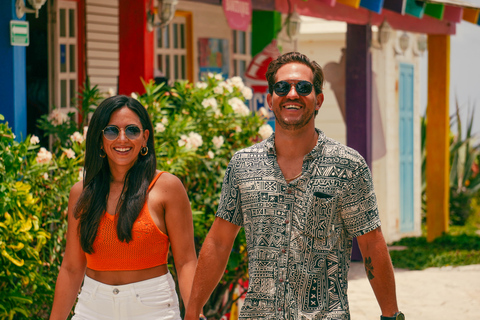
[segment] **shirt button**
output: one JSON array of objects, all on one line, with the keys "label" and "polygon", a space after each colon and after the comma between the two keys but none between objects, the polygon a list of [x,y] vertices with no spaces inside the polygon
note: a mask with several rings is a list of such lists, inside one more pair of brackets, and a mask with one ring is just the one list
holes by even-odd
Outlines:
[{"label": "shirt button", "polygon": [[285,281],[281,278],[279,280],[279,282],[283,283],[281,282]]},{"label": "shirt button", "polygon": [[282,311],[282,308],[278,308],[278,311]]},{"label": "shirt button", "polygon": [[283,252],[281,253],[286,253],[286,250],[284,249],[280,250]]},{"label": "shirt button", "polygon": [[287,189],[287,193],[290,194],[292,193],[292,189]]},{"label": "shirt button", "polygon": [[289,220],[287,218],[285,221],[285,224],[289,224]]},{"label": "shirt button", "polygon": [[119,293],[119,289],[115,288],[114,290],[113,288],[113,294],[116,295]]}]

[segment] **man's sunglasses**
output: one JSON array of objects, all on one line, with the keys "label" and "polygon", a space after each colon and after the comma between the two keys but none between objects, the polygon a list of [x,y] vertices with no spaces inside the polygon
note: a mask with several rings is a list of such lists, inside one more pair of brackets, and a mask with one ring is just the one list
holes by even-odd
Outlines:
[{"label": "man's sunglasses", "polygon": [[[113,125],[109,125],[102,130],[104,136],[107,140],[112,141],[116,140],[118,138],[121,129],[118,127]],[[140,135],[142,131],[138,126],[134,125],[129,125],[124,128],[124,130],[125,134],[128,139],[133,140],[137,139]]]},{"label": "man's sunglasses", "polygon": [[290,92],[292,84],[293,85],[295,85],[295,89],[297,93],[298,94],[302,96],[307,96],[311,93],[313,88],[313,84],[307,81],[303,80],[302,80],[294,84],[295,83],[290,83],[286,81],[280,81],[274,84],[274,85],[273,89],[276,94],[281,97],[285,96]]}]

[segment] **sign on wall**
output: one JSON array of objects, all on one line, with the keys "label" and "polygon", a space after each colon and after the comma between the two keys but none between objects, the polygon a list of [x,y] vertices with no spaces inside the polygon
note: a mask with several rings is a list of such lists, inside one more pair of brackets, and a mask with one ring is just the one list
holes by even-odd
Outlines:
[{"label": "sign on wall", "polygon": [[29,44],[29,25],[27,21],[14,20],[10,20],[10,40],[12,46],[28,46]]},{"label": "sign on wall", "polygon": [[247,31],[252,19],[252,5],[251,0],[223,0],[222,3],[223,9],[228,23],[231,29],[243,31]]},{"label": "sign on wall", "polygon": [[229,74],[229,55],[228,40],[224,39],[202,38],[198,38],[199,51],[199,79],[202,79],[204,74],[209,72],[221,74],[224,78],[228,78]]}]

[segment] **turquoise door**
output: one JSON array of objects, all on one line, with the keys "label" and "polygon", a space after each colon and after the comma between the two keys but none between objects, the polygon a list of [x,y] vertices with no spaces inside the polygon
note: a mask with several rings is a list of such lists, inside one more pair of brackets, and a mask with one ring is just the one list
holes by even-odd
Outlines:
[{"label": "turquoise door", "polygon": [[414,227],[414,179],[413,161],[414,139],[413,113],[414,99],[414,66],[411,64],[400,63],[399,90],[399,141],[400,163],[400,231],[405,232],[413,231]]}]

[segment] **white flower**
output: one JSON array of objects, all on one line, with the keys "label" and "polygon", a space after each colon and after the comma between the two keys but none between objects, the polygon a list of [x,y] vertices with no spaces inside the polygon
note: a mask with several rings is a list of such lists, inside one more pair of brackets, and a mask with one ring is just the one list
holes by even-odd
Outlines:
[{"label": "white flower", "polygon": [[207,154],[208,158],[213,159],[215,156],[214,152],[210,151],[208,151]]},{"label": "white flower", "polygon": [[250,110],[249,109],[242,100],[236,97],[235,97],[228,100],[228,104],[231,106],[235,113],[236,113],[241,116],[247,116],[250,114]]},{"label": "white flower", "polygon": [[241,127],[237,125],[235,128],[235,131],[239,133],[243,131]]},{"label": "white flower", "polygon": [[222,81],[218,83],[217,87],[214,88],[214,92],[218,94],[223,94],[225,90],[225,88],[228,92],[232,93],[233,91],[233,86],[230,82]]},{"label": "white flower", "polygon": [[207,75],[208,78],[213,78],[214,76],[215,75],[211,72],[208,72]]},{"label": "white flower", "polygon": [[238,89],[242,90],[245,86],[241,77],[237,76],[236,76],[227,80],[227,82],[233,86],[238,88]]},{"label": "white flower", "polygon": [[188,138],[186,135],[181,135],[179,142],[178,140],[178,145],[181,147],[186,145]]},{"label": "white flower", "polygon": [[165,117],[163,117],[161,121],[161,122],[163,125],[167,125],[168,123],[168,119]]},{"label": "white flower", "polygon": [[49,177],[47,172],[45,172],[42,177],[46,180],[48,180]]},{"label": "white flower", "polygon": [[223,77],[221,73],[217,73],[219,74],[215,74],[215,79],[220,81],[223,80]]},{"label": "white flower", "polygon": [[190,132],[188,136],[184,135],[181,135],[181,139],[177,142],[180,147],[184,146],[188,150],[195,150],[203,144],[203,140],[201,136],[197,133],[193,132]]},{"label": "white flower", "polygon": [[160,122],[161,123],[156,123],[155,130],[158,133],[166,131],[164,130],[166,129],[164,124]]},{"label": "white flower", "polygon": [[84,172],[84,168],[82,168],[84,167],[80,168],[79,173],[79,181],[82,180],[83,180]]},{"label": "white flower", "polygon": [[217,107],[217,102],[215,98],[211,97],[212,98],[207,98],[202,101],[202,106],[205,108],[211,107],[215,110]]},{"label": "white flower", "polygon": [[[189,140],[191,147],[191,149],[196,149],[202,145],[203,144],[203,140],[201,136],[198,133],[192,132],[189,135]],[[187,148],[189,147],[187,144]]]},{"label": "white flower", "polygon": [[263,140],[268,139],[266,138],[270,137],[273,132],[273,131],[272,127],[268,124],[263,124],[259,129],[259,133]]},{"label": "white flower", "polygon": [[268,112],[267,108],[263,107],[261,107],[258,111],[261,116],[263,116],[263,117],[268,119],[269,117],[269,110]]},{"label": "white flower", "polygon": [[66,150],[65,149],[64,154],[68,157],[66,158],[73,159],[75,158],[75,152],[70,148]]},{"label": "white flower", "polygon": [[111,97],[115,95],[115,90],[113,88],[109,88],[108,91],[108,96]]},{"label": "white flower", "polygon": [[196,87],[200,89],[206,89],[208,86],[209,85],[205,82],[200,81],[196,83]]},{"label": "white flower", "polygon": [[13,139],[16,139],[16,135],[13,133],[12,132]]},{"label": "white flower", "polygon": [[248,100],[252,99],[253,95],[253,92],[251,88],[247,87],[243,87],[241,90],[242,93],[245,99]]},{"label": "white flower", "polygon": [[38,153],[36,159],[37,163],[41,164],[48,163],[50,162],[52,158],[52,154],[43,147],[42,147]]},{"label": "white flower", "polygon": [[212,140],[212,142],[217,149],[221,148],[221,147],[224,143],[224,137],[222,136],[215,136]]},{"label": "white flower", "polygon": [[88,126],[84,126],[83,131],[83,137],[85,141],[86,139],[88,130]]},{"label": "white flower", "polygon": [[74,134],[70,136],[70,138],[73,142],[82,143],[84,140],[84,136],[77,131],[75,132],[74,133]]},{"label": "white flower", "polygon": [[40,140],[37,136],[33,135],[32,135],[30,139],[30,144],[35,145],[39,143],[40,141]]},{"label": "white flower", "polygon": [[68,121],[69,118],[67,114],[64,113],[58,109],[54,109],[49,116],[49,120],[50,120],[52,124],[56,125],[60,125]]},{"label": "white flower", "polygon": [[138,97],[136,93],[132,92],[131,95],[131,97],[137,100],[138,100]]}]

